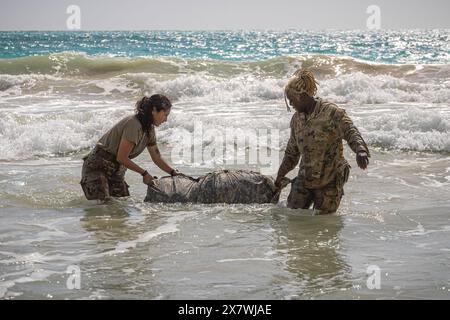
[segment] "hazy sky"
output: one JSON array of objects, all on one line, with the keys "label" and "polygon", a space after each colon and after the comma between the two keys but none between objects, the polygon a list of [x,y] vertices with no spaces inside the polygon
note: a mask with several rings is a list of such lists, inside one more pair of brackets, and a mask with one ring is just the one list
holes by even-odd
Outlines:
[{"label": "hazy sky", "polygon": [[78,5],[81,10],[81,30],[180,30],[255,29],[365,29],[368,16],[366,10],[369,5],[378,5],[381,10],[381,29],[440,28],[450,28],[449,16],[450,8],[450,0],[311,0],[307,1],[297,0],[176,0],[63,0],[0,0],[0,30],[67,30],[66,21],[70,15],[65,12],[69,5]]}]

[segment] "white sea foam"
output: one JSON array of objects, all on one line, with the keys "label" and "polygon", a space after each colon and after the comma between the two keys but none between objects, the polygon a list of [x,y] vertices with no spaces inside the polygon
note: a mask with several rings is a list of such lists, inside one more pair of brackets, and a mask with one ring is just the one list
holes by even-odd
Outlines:
[{"label": "white sea foam", "polygon": [[[125,115],[133,114],[133,107],[119,106],[115,109],[108,106],[104,108],[97,106],[85,107],[79,112],[59,111],[54,114],[48,112],[35,114],[0,112],[0,160],[28,159],[37,156],[62,156],[91,148],[105,132]],[[223,105],[205,107],[186,102],[177,106],[166,124],[156,130],[159,143],[165,143],[171,146],[182,143],[191,143],[196,124],[201,124],[203,136],[203,145],[206,146],[217,139],[218,135],[223,138],[226,147],[232,146],[233,142],[225,139],[227,130],[235,130],[242,129],[256,134],[256,136],[249,135],[247,147],[270,146],[265,139],[258,139],[258,130],[265,128],[279,132],[280,144],[275,150],[282,151],[286,144],[289,133],[289,120],[292,114],[285,111],[282,106],[263,103],[236,104],[227,108]],[[374,106],[347,106],[347,110],[368,144],[391,149],[426,151],[450,151],[450,116],[447,105],[432,106],[417,104],[405,105],[383,105],[378,109]],[[186,139],[179,139],[187,134],[191,135]]]},{"label": "white sea foam", "polygon": [[116,247],[113,251],[108,251],[108,254],[114,254],[127,252],[128,250],[136,247],[138,243],[144,243],[148,242],[154,238],[164,234],[177,232],[179,230],[177,224],[181,221],[185,220],[191,214],[184,214],[180,213],[175,216],[169,217],[166,222],[166,223],[153,230],[144,233],[140,235],[134,240],[123,242],[118,243]]},{"label": "white sea foam", "polygon": [[[134,59],[95,58],[82,55],[56,54],[48,61],[44,58],[15,61],[11,70],[19,74],[0,74],[0,160],[25,159],[37,156],[63,155],[92,147],[105,132],[124,115],[132,113],[135,101],[144,94],[164,93],[174,101],[174,109],[168,123],[158,129],[158,141],[173,144],[179,135],[187,131],[193,133],[194,121],[201,121],[205,132],[216,130],[223,133],[228,128],[244,128],[249,129],[274,128],[280,130],[280,149],[284,148],[289,132],[289,113],[284,112],[283,88],[293,68],[306,62],[311,63],[319,78],[319,96],[347,108],[358,127],[369,144],[395,149],[427,151],[450,151],[450,117],[448,102],[450,98],[449,66],[445,65],[428,65],[424,66],[373,64],[353,59],[324,56],[300,57],[285,57],[256,62],[232,62],[228,61],[138,58]],[[70,63],[55,73],[53,63]],[[31,63],[30,72],[25,73],[23,63]],[[204,139],[205,145],[212,141],[212,135]],[[82,67],[83,72],[76,73],[76,67]],[[2,61],[4,68],[9,68],[6,62]],[[249,144],[257,145],[254,138]]]},{"label": "white sea foam", "polygon": [[90,112],[64,113],[53,115],[49,113],[38,115],[11,114],[11,113],[4,114],[0,119],[0,159],[16,159],[29,158],[33,156],[40,156],[61,155],[82,150],[93,146],[101,136],[105,132],[112,126],[114,122],[125,114],[120,109],[112,112],[106,110],[101,112]]},{"label": "white sea foam", "polygon": [[445,110],[448,106],[443,106],[441,111],[433,109],[429,110],[425,108],[413,107],[393,107],[391,111],[376,115],[368,116],[361,120],[361,126],[364,136],[369,144],[375,144],[386,148],[407,150],[432,151],[450,151],[450,114]]},{"label": "white sea foam", "polygon": [[350,74],[328,80],[323,82],[320,88],[320,94],[328,99],[340,103],[347,103],[376,104],[394,102],[416,102],[445,103],[450,100],[450,84],[441,82],[435,83],[431,81],[427,83],[412,82],[387,75],[378,75],[374,76],[365,74],[359,72],[354,74]]},{"label": "white sea foam", "polygon": [[[0,75],[0,97],[9,98],[16,97],[24,94],[52,96],[56,98],[66,97],[73,98],[83,97],[87,99],[133,99],[139,95],[160,92],[177,101],[190,101],[204,103],[233,103],[267,101],[278,101],[283,99],[283,89],[288,77],[281,78],[256,76],[252,74],[244,74],[227,78],[208,75],[203,73],[191,74],[183,74],[162,79],[155,74],[143,73],[133,73],[102,79],[62,79],[51,76],[29,75]],[[416,82],[387,75],[370,75],[359,72],[320,80],[318,95],[338,103],[375,104],[399,102],[445,103],[450,100],[450,81],[436,81]]]}]

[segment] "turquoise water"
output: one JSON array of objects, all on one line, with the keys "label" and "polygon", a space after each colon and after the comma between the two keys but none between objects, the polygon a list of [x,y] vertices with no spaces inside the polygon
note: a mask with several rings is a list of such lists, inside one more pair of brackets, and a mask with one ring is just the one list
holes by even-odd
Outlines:
[{"label": "turquoise water", "polygon": [[83,52],[89,55],[101,55],[133,57],[138,56],[162,56],[241,61],[262,60],[289,55],[315,54],[348,56],[359,59],[387,63],[418,63],[422,64],[439,63],[446,63],[450,62],[449,29],[441,30],[385,31],[370,32],[366,31],[287,31],[283,32],[261,31],[191,31],[144,31],[140,32],[130,31],[102,32],[0,32],[0,58],[10,58],[41,55],[66,51],[75,52]]}]

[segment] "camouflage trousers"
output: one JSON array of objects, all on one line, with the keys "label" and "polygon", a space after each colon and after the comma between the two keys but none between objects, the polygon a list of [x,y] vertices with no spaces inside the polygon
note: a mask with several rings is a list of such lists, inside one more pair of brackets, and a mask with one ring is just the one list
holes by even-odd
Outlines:
[{"label": "camouflage trousers", "polygon": [[129,196],[128,184],[125,182],[124,177],[126,171],[125,167],[117,162],[114,155],[97,146],[87,155],[83,159],[84,161],[82,169],[82,178],[80,183],[87,200],[95,200],[93,199],[104,200],[110,197],[122,197]]},{"label": "camouflage trousers", "polygon": [[309,209],[312,204],[314,204],[313,208],[319,210],[324,214],[336,212],[340,204],[341,199],[344,194],[344,184],[347,182],[349,174],[350,167],[347,163],[342,169],[338,171],[335,179],[324,187],[319,189],[309,189],[305,187],[305,179],[300,175],[293,180],[290,193],[287,200],[287,207],[294,209]]}]

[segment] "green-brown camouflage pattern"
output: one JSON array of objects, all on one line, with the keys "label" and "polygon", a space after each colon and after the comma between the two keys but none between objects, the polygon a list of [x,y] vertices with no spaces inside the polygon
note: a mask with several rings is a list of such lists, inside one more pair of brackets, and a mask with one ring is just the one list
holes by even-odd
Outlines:
[{"label": "green-brown camouflage pattern", "polygon": [[288,207],[308,209],[314,203],[314,208],[325,213],[335,212],[338,208],[344,192],[344,185],[349,178],[350,166],[343,155],[343,146],[342,139],[346,140],[351,149],[356,153],[363,151],[370,157],[369,150],[360,133],[344,110],[334,104],[318,99],[313,112],[307,119],[306,114],[297,112],[293,116],[290,124],[291,132],[283,160],[278,172],[278,177],[283,177],[297,165],[301,157],[300,166],[297,178],[293,181],[290,193],[288,197]]},{"label": "green-brown camouflage pattern", "polygon": [[334,180],[324,187],[319,189],[310,189],[305,186],[305,180],[303,176],[299,175],[292,181],[290,193],[287,200],[287,207],[294,209],[309,209],[313,203],[313,209],[318,210],[322,213],[331,213],[336,212],[340,204],[341,199],[344,194],[344,184],[348,181],[350,166],[344,165],[337,169],[336,179]]},{"label": "green-brown camouflage pattern", "polygon": [[85,195],[88,200],[104,200],[110,197],[122,197],[129,196],[128,184],[125,182],[124,177],[126,171],[125,167],[117,162],[114,155],[104,150],[97,145],[87,156],[83,158],[82,178],[80,182]]},{"label": "green-brown camouflage pattern", "polygon": [[[164,177],[160,179],[154,180],[154,186],[149,186],[145,200],[148,202],[165,202],[169,203],[180,202],[205,203],[277,203],[282,189],[277,189],[272,178],[255,172],[240,170],[220,170],[195,179],[188,177],[181,176],[169,177]],[[289,183],[289,179],[286,178],[283,182],[283,187]]]},{"label": "green-brown camouflage pattern", "polygon": [[337,168],[348,165],[343,155],[343,146],[342,139],[346,140],[351,149],[356,153],[362,151],[366,152],[370,156],[369,150],[360,133],[344,110],[338,107],[334,104],[317,99],[317,103],[313,112],[307,119],[305,114],[297,112],[293,115],[290,125],[291,132],[283,160],[278,172],[278,176],[284,177],[289,171],[293,170],[301,158],[299,175],[304,177],[304,184],[306,188],[313,189],[323,188],[336,179]]}]

